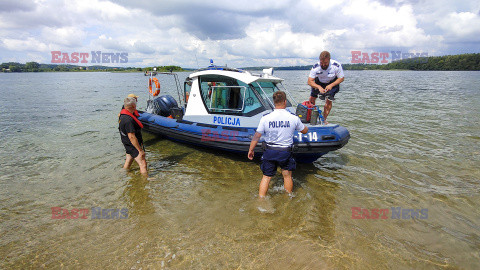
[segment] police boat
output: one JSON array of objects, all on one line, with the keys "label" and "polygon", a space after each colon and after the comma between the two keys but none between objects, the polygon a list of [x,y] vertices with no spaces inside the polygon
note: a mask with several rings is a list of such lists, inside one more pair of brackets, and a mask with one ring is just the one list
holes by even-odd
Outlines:
[{"label": "police boat", "polygon": [[[283,79],[273,76],[273,69],[266,69],[260,74],[255,74],[244,70],[227,67],[216,66],[212,63],[207,68],[196,70],[187,77],[183,85],[182,91],[177,73],[156,72],[160,76],[173,76],[177,88],[178,100],[169,95],[160,95],[160,82],[155,78],[149,77],[149,97],[146,110],[140,112],[139,119],[144,126],[144,131],[165,137],[172,140],[199,146],[247,155],[250,143],[262,116],[272,111],[274,107],[272,96],[275,91],[281,90],[287,92],[287,110],[298,115],[309,129],[307,134],[295,133],[292,151],[298,163],[312,163],[324,154],[341,148],[348,142],[350,135],[347,129],[337,124],[323,124],[320,111],[316,107],[312,110],[301,104],[294,107],[295,102],[291,95],[282,84]],[[262,138],[255,149],[256,154],[262,152]],[[307,120],[307,113],[311,119]]]}]

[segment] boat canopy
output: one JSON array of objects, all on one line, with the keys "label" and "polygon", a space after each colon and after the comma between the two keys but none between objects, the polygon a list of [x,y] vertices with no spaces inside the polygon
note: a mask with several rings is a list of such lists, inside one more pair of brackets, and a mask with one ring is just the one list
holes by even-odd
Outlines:
[{"label": "boat canopy", "polygon": [[231,77],[249,84],[255,81],[269,81],[273,82],[278,83],[283,81],[283,79],[270,75],[264,73],[259,75],[250,73],[250,72],[238,69],[204,69],[191,74],[191,75],[188,77],[192,79],[199,76],[211,74],[214,75],[216,74]]},{"label": "boat canopy", "polygon": [[[247,71],[232,69],[206,69],[195,72],[188,77],[185,82],[185,88],[186,96],[190,96],[187,108],[186,115],[225,114],[244,116],[249,117],[274,108],[272,97],[273,93],[279,90],[283,90],[289,94],[281,85],[282,79],[268,74],[254,75]],[[287,98],[287,107],[292,107],[292,101]]]}]

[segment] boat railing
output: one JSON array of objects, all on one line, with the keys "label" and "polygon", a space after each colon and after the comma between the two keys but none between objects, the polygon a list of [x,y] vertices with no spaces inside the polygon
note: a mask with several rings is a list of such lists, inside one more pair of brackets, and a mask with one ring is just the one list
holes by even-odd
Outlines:
[{"label": "boat railing", "polygon": [[[287,96],[287,98],[290,102],[292,105],[296,107],[298,103],[296,101],[288,90],[284,87],[282,83],[279,83],[275,85],[278,90],[281,90],[285,92]],[[267,102],[272,106],[272,109],[276,107],[275,106],[272,101],[271,96],[267,95],[265,91],[261,85],[259,83],[258,85],[258,89],[260,89],[261,93],[259,94],[263,95],[263,99],[268,101]],[[277,86],[280,85],[281,85],[282,90],[281,88]],[[272,91],[275,92],[275,91],[276,90]]]},{"label": "boat railing", "polygon": [[296,107],[298,104],[298,103],[293,97],[291,94],[285,87],[282,83],[279,83],[280,87],[281,85],[282,91],[284,91],[287,95],[288,97],[291,101],[292,106]]},{"label": "boat railing", "polygon": [[[174,78],[175,84],[177,89],[178,101],[179,106],[182,107],[184,104],[184,94],[181,90],[181,85],[178,76],[178,74],[171,72],[157,72],[157,75],[161,75],[159,74],[173,76]],[[153,100],[153,96],[150,92],[149,96],[149,100]],[[152,76],[151,77],[152,79]]]},{"label": "boat railing", "polygon": [[260,89],[262,93],[259,93],[262,95],[263,92],[263,99],[266,100],[267,100],[267,101],[271,107],[272,109],[276,107],[274,106],[273,102],[268,98],[268,96],[262,87],[258,84],[257,84],[259,89]]}]

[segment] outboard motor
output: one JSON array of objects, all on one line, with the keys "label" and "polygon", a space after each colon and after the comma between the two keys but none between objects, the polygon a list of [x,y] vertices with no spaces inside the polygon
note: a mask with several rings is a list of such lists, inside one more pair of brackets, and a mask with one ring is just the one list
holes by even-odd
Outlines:
[{"label": "outboard motor", "polygon": [[163,95],[161,96],[156,98],[152,101],[153,105],[153,113],[159,115],[166,117],[170,116],[171,114],[170,112],[172,108],[178,108],[178,105],[176,101],[172,96],[168,95]]}]

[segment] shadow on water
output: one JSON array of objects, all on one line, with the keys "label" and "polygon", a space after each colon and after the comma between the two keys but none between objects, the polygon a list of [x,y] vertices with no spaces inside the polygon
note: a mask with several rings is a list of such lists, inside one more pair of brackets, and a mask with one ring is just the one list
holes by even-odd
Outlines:
[{"label": "shadow on water", "polygon": [[150,178],[155,176],[162,171],[162,170],[171,168],[171,167],[182,163],[182,159],[183,161],[187,156],[191,154],[190,152],[186,152],[184,153],[183,153],[172,155],[165,156],[160,159],[152,159],[152,157],[149,161],[147,157],[149,174]]},{"label": "shadow on water", "polygon": [[[337,175],[348,162],[348,156],[335,153],[322,158],[314,163],[308,164],[297,164],[297,167],[293,174],[294,183],[293,192],[293,196],[286,200],[286,197],[283,185],[283,178],[279,169],[277,173],[272,179],[267,198],[275,210],[269,213],[273,222],[280,223],[279,229],[288,231],[285,224],[290,224],[295,231],[305,239],[312,242],[313,250],[309,251],[311,256],[318,251],[318,245],[333,247],[336,239],[335,220],[335,214],[338,202],[337,194],[341,187],[340,183],[332,179],[337,179]],[[259,165],[261,162],[255,162]]]},{"label": "shadow on water", "polygon": [[[313,164],[298,164],[293,176],[294,180],[294,196],[290,197],[284,192],[283,181],[280,169],[272,180],[266,202],[261,202],[257,196],[261,175],[259,155],[252,163],[244,154],[232,153],[170,141],[160,138],[145,136],[148,142],[147,159],[149,166],[149,180],[143,179],[137,174],[130,174],[123,195],[131,210],[133,219],[141,235],[145,235],[146,242],[151,243],[147,235],[163,235],[165,226],[169,227],[169,234],[175,236],[172,240],[160,238],[170,246],[178,246],[177,256],[189,256],[198,260],[204,260],[211,266],[218,266],[237,257],[236,249],[248,249],[254,260],[269,262],[276,261],[279,267],[290,264],[283,259],[285,253],[299,252],[305,266],[318,266],[325,262],[324,248],[334,250],[336,242],[335,214],[340,184],[324,180],[317,175],[326,175],[331,178],[348,163],[348,157],[336,153],[326,155]],[[205,258],[204,245],[222,252],[217,258]],[[273,246],[275,250],[269,253],[268,259],[259,245],[258,240]],[[191,239],[187,249],[184,243],[174,239]]]},{"label": "shadow on water", "polygon": [[125,185],[125,188],[122,195],[125,199],[130,210],[129,214],[140,215],[144,215],[151,214],[155,212],[148,189],[147,190],[148,179],[144,176],[138,173],[128,172],[127,174],[129,177]]},{"label": "shadow on water", "polygon": [[144,139],[144,146],[147,147],[154,145],[162,141],[167,139],[159,136],[151,137],[149,135],[147,140]]},{"label": "shadow on water", "polygon": [[295,200],[301,201],[305,209],[301,208],[304,212],[299,214],[305,219],[300,227],[300,234],[319,241],[325,244],[333,244],[335,240],[335,216],[332,214],[336,211],[337,199],[337,194],[340,188],[341,188],[337,181],[328,181],[338,177],[337,174],[348,162],[348,156],[344,154],[333,153],[325,156],[313,163],[307,164],[297,164],[297,168],[293,175],[294,179],[294,188]]},{"label": "shadow on water", "polygon": [[312,165],[316,168],[320,170],[331,170],[335,171],[343,169],[348,163],[349,163],[350,159],[349,155],[342,153],[337,152],[333,153],[330,153],[322,157],[318,160],[310,165]]},{"label": "shadow on water", "polygon": [[[203,146],[201,146],[184,142],[173,141],[169,139],[163,137],[152,135],[148,135],[155,137],[151,138],[144,142],[145,147],[153,146],[160,142],[166,142],[169,146],[170,150],[179,151],[185,151],[185,149],[191,149],[191,152],[195,151],[204,152],[204,153],[214,155],[221,158],[225,158],[232,159],[238,161],[247,161],[247,154],[239,152],[231,152]],[[157,149],[152,149],[152,148],[148,150],[150,150],[155,153]],[[165,149],[158,149],[161,152],[165,152]],[[256,159],[259,158],[257,155]]]}]

